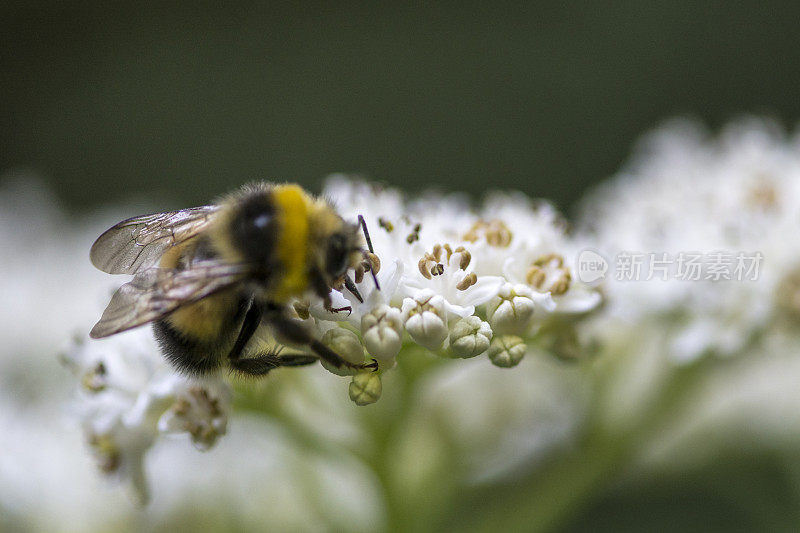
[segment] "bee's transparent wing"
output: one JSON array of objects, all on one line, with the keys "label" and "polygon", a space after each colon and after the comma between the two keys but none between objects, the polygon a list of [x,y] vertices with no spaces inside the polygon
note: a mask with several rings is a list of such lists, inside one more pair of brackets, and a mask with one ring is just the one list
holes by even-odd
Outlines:
[{"label": "bee's transparent wing", "polygon": [[155,265],[166,250],[195,236],[208,227],[219,207],[215,205],[210,205],[169,212],[138,216],[122,221],[106,231],[95,241],[90,252],[90,258],[95,267],[110,274],[135,274]]},{"label": "bee's transparent wing", "polygon": [[195,302],[216,292],[236,284],[246,276],[248,269],[245,265],[220,263],[216,261],[202,261],[194,264],[186,270],[167,269],[155,267],[140,272],[130,282],[123,285],[116,291],[99,321],[90,332],[91,338],[103,338],[136,327],[160,318],[173,311],[182,305]]}]

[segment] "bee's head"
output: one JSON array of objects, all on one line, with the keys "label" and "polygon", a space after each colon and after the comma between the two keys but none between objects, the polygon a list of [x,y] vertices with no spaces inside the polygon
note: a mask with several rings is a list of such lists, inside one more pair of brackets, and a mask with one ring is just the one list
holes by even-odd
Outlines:
[{"label": "bee's head", "polygon": [[363,249],[361,245],[358,225],[345,223],[343,222],[340,228],[328,236],[324,252],[324,264],[323,269],[330,279],[335,280],[341,278],[345,274],[348,269],[357,267],[363,259]]}]

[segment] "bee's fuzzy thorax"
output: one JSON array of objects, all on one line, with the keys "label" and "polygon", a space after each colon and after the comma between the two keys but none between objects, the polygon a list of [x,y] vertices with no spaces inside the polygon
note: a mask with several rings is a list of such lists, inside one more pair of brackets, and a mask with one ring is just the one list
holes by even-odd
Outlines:
[{"label": "bee's fuzzy thorax", "polygon": [[[309,252],[314,225],[326,221],[317,220],[319,201],[295,184],[271,184],[256,182],[243,186],[240,190],[219,199],[220,210],[210,236],[217,252],[224,261],[232,263],[255,263],[266,270],[274,283],[269,289],[271,299],[280,303],[304,292],[309,286]],[[247,231],[254,231],[250,223],[244,223],[244,230],[240,227],[246,219],[252,222],[258,215],[269,221],[263,231],[255,231],[257,238],[252,238]]]},{"label": "bee's fuzzy thorax", "polygon": [[268,198],[273,186],[263,182],[252,182],[244,185],[236,191],[221,196],[215,203],[221,207],[216,215],[215,222],[209,233],[214,247],[218,254],[225,260],[232,263],[241,263],[247,261],[241,249],[231,238],[234,219],[240,212],[242,201],[249,197],[261,196]]}]

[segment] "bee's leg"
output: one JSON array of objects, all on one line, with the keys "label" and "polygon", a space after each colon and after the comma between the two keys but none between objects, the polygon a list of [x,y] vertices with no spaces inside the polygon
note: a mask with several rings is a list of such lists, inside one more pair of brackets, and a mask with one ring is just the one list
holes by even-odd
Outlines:
[{"label": "bee's leg", "polygon": [[378,368],[378,362],[374,359],[369,363],[364,363],[358,364],[352,363],[343,359],[335,352],[327,346],[316,339],[312,339],[308,344],[310,349],[320,358],[338,368],[346,367],[358,370],[369,369],[376,371]]},{"label": "bee's leg", "polygon": [[[326,277],[319,269],[315,269],[314,273],[311,277],[311,289],[321,298],[326,311],[333,313],[338,313],[345,310],[349,315],[354,309],[348,305],[344,307],[333,307],[331,300],[331,286],[325,281]],[[353,293],[360,303],[364,301],[352,281],[345,277],[344,282],[345,287],[351,292],[350,285],[352,285],[356,292]],[[333,285],[336,289],[341,290],[342,285],[341,280]],[[351,283],[348,285],[348,280]]]},{"label": "bee's leg", "polygon": [[337,308],[333,308],[331,299],[330,294],[326,294],[323,298],[323,304],[326,311],[333,313],[337,313],[345,311],[349,314],[353,311],[351,306],[346,306]]},{"label": "bee's leg", "polygon": [[253,301],[250,306],[245,315],[240,332],[231,350],[228,355],[228,359],[233,366],[236,361],[241,360],[241,356],[245,347],[252,337],[259,326],[262,316],[262,308]]},{"label": "bee's leg", "polygon": [[[311,276],[312,288],[317,295],[322,298],[325,310],[334,313],[345,311],[349,314],[352,310],[352,307],[348,306],[337,308],[333,308],[330,294],[331,288],[325,281],[325,277],[317,268],[314,275]],[[350,281],[356,292],[354,293],[359,301],[364,302],[354,284]],[[345,286],[350,290],[347,284],[347,278],[345,278]],[[340,288],[342,284],[335,284],[336,288]]]},{"label": "bee's leg", "polygon": [[266,375],[271,370],[280,366],[279,358],[273,354],[267,354],[257,357],[238,358],[230,361],[231,368],[241,373],[256,376]]},{"label": "bee's leg", "polygon": [[292,344],[307,345],[313,353],[330,364],[337,368],[370,369],[376,370],[378,366],[375,360],[369,363],[357,364],[351,363],[341,358],[338,354],[315,338],[310,330],[302,323],[286,315],[281,306],[271,305],[265,309],[264,317],[286,341]]},{"label": "bee's leg", "polygon": [[279,358],[281,366],[304,366],[316,363],[319,359],[317,356],[308,354],[301,354],[291,354],[281,355]]},{"label": "bee's leg", "polygon": [[313,355],[301,354],[292,354],[279,356],[276,352],[269,352],[256,357],[239,358],[231,361],[231,365],[235,370],[249,375],[258,376],[263,375],[276,368],[286,366],[302,366],[316,363],[319,358]]}]

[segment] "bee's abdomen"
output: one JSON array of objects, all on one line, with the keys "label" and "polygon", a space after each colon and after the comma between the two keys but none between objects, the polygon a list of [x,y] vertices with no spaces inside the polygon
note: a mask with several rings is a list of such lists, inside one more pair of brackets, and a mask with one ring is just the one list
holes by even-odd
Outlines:
[{"label": "bee's abdomen", "polygon": [[154,331],[164,356],[179,370],[188,374],[200,375],[213,372],[225,364],[227,355],[233,345],[249,301],[243,298],[237,298],[233,295],[224,293],[205,298],[196,303],[182,307],[161,320],[154,322]]},{"label": "bee's abdomen", "polygon": [[210,373],[220,368],[224,362],[222,350],[218,347],[192,339],[183,334],[170,325],[167,320],[163,319],[153,322],[154,333],[164,356],[177,370],[183,373],[193,375],[202,375]]}]

